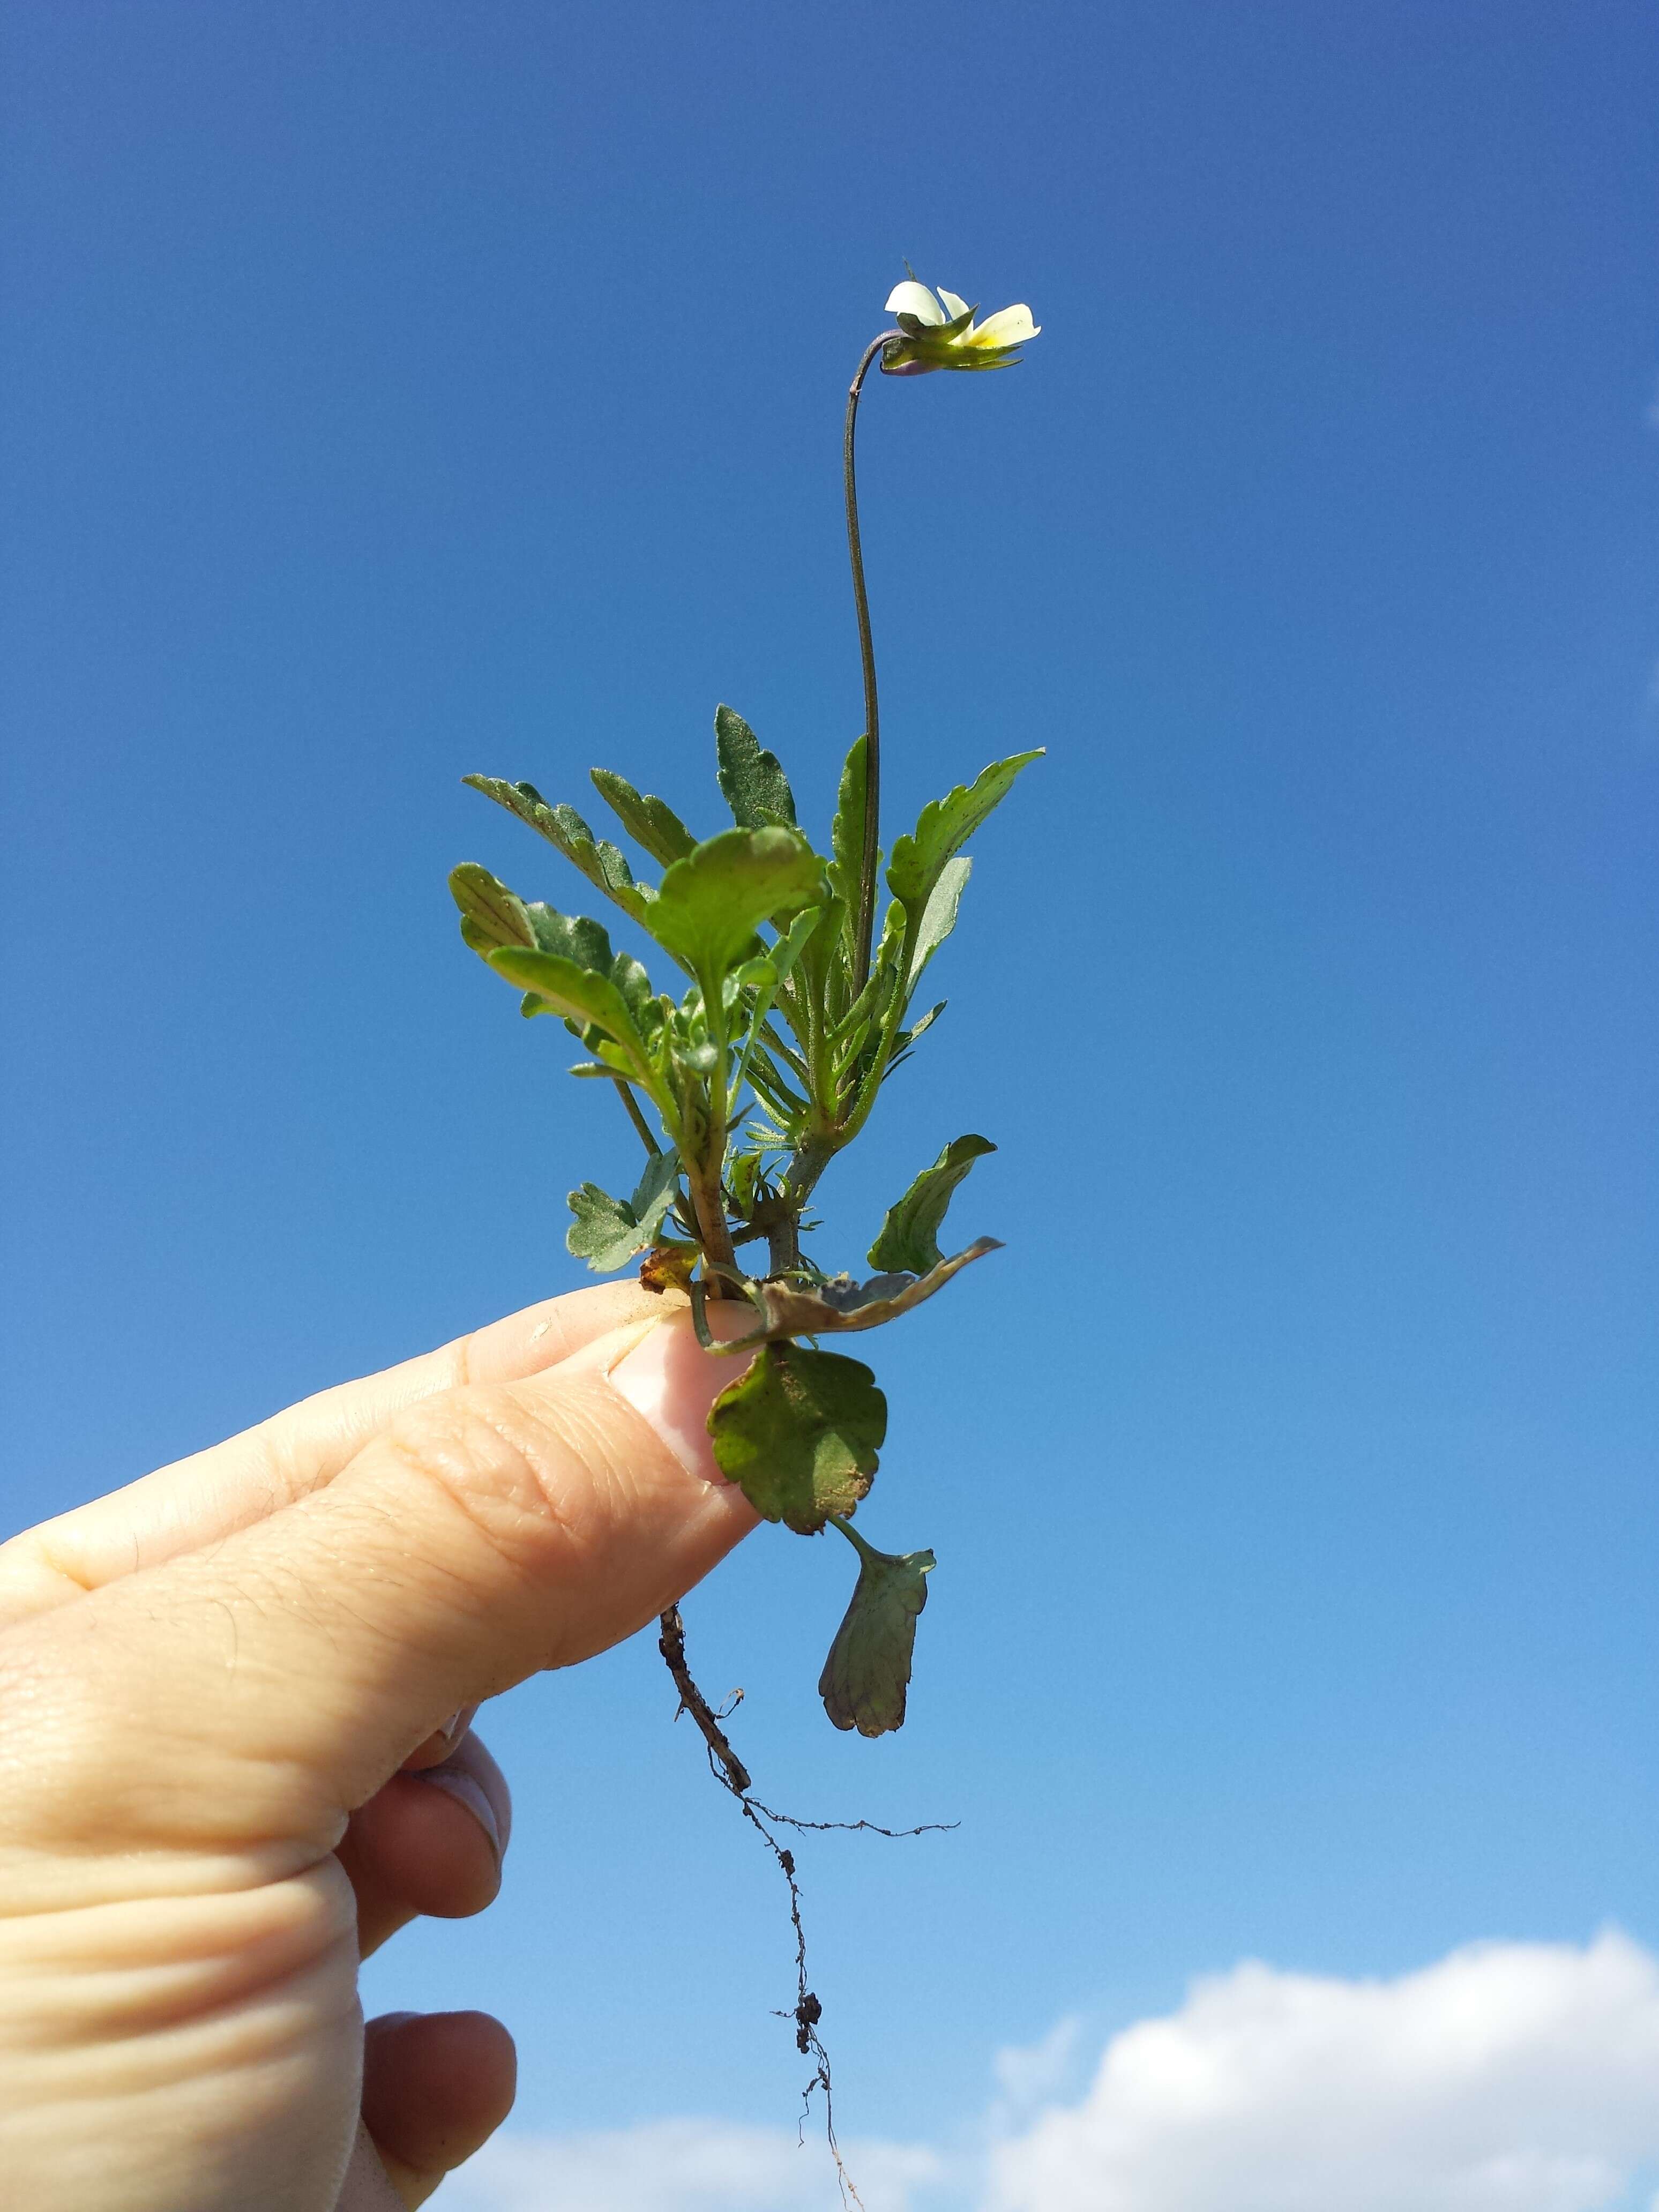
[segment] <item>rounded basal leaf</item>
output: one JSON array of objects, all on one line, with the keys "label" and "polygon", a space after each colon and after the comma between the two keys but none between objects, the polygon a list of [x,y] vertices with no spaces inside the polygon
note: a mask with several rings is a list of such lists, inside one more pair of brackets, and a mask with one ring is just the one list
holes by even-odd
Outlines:
[{"label": "rounded basal leaf", "polygon": [[904,1720],[917,1620],[927,1600],[927,1576],[937,1564],[932,1550],[899,1556],[887,1555],[862,1542],[844,1522],[836,1523],[856,1547],[861,1565],[854,1595],[832,1644],[817,1686],[829,1717],[836,1727],[872,1738],[898,1729]]},{"label": "rounded basal leaf", "polygon": [[817,1534],[831,1515],[848,1516],[870,1488],[886,1429],[887,1403],[869,1368],[856,1360],[787,1343],[771,1343],[760,1352],[744,1375],[716,1399],[708,1423],[718,1465],[763,1516],[805,1534]]}]

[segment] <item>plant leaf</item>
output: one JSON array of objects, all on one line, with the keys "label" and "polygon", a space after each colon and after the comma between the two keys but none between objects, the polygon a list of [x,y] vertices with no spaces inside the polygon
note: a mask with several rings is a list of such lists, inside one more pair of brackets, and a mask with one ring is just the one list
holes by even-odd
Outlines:
[{"label": "plant leaf", "polygon": [[895,1059],[889,1063],[888,1073],[891,1073],[901,1057],[908,1056],[908,1048],[936,1021],[945,1010],[948,1002],[939,1001],[924,1012],[915,1022],[899,1032],[895,1040]]},{"label": "plant leaf", "polygon": [[462,781],[519,817],[550,842],[592,883],[637,921],[641,920],[652,897],[648,887],[635,884],[626,858],[614,844],[596,840],[586,821],[567,803],[551,806],[532,784],[471,775]]},{"label": "plant leaf", "polygon": [[888,1556],[863,1542],[842,1520],[835,1523],[856,1545],[860,1565],[854,1593],[827,1657],[817,1686],[829,1717],[836,1728],[873,1737],[901,1728],[904,1718],[917,1620],[927,1600],[927,1576],[937,1564],[932,1550]]},{"label": "plant leaf", "polygon": [[597,768],[590,770],[591,781],[635,842],[655,860],[665,866],[690,853],[697,841],[666,803],[656,796],[644,795],[619,775]]},{"label": "plant leaf", "polygon": [[672,1146],[652,1155],[630,1200],[637,1222],[653,1235],[677,1197],[680,1164],[677,1149]]},{"label": "plant leaf", "polygon": [[845,1275],[811,1284],[781,1279],[744,1283],[744,1292],[760,1316],[761,1327],[745,1335],[707,1346],[720,1352],[737,1352],[757,1343],[806,1336],[858,1332],[885,1324],[927,1300],[970,1263],[1002,1247],[999,1239],[980,1238],[960,1253],[941,1261],[918,1277],[905,1270],[882,1273],[861,1284]]},{"label": "plant leaf", "polygon": [[822,865],[802,835],[791,828],[732,829],[697,846],[690,854],[670,866],[643,920],[651,934],[696,975],[710,1004],[717,1004],[724,975],[755,951],[754,935],[763,920],[790,915],[818,902],[823,893]]},{"label": "plant leaf", "polygon": [[836,895],[846,902],[848,915],[855,920],[858,912],[866,824],[867,736],[861,734],[849,750],[842,775],[831,835],[830,881]]},{"label": "plant leaf", "polygon": [[786,933],[780,938],[763,961],[752,964],[759,970],[753,981],[755,994],[747,1034],[743,1041],[730,1085],[734,1098],[747,1076],[759,1036],[779,989],[787,981],[808,941],[823,920],[825,908],[808,907],[797,915]]},{"label": "plant leaf", "polygon": [[586,1182],[568,1194],[568,1203],[574,1218],[566,1235],[567,1248],[576,1256],[586,1259],[595,1272],[603,1272],[622,1266],[637,1247],[629,1241],[636,1231],[630,1208],[591,1182]]},{"label": "plant leaf", "polygon": [[466,943],[485,958],[492,949],[511,945],[532,945],[537,939],[524,902],[487,869],[477,864],[467,863],[453,869],[448,878],[450,890],[462,917],[461,930]]},{"label": "plant leaf", "polygon": [[645,1044],[621,991],[610,977],[555,953],[506,946],[489,954],[489,963],[517,987],[539,998],[553,1011],[586,1028],[595,1026],[622,1047],[643,1073],[651,1073]]},{"label": "plant leaf", "polygon": [[714,722],[720,787],[739,828],[756,830],[775,825],[792,827],[796,823],[795,805],[788,781],[775,755],[762,748],[751,727],[735,711],[722,704],[717,708]]},{"label": "plant leaf", "polygon": [[602,924],[587,917],[568,915],[542,902],[528,904],[524,910],[533,933],[532,942],[538,949],[601,974],[611,974],[616,963],[607,932]]},{"label": "plant leaf", "polygon": [[702,1255],[699,1246],[672,1239],[659,1239],[641,1265],[638,1277],[643,1288],[659,1295],[671,1288],[685,1292]]},{"label": "plant leaf", "polygon": [[593,1272],[611,1272],[655,1242],[657,1231],[677,1195],[679,1165],[678,1153],[672,1148],[653,1156],[630,1202],[617,1200],[590,1182],[569,1194],[568,1202],[575,1218],[567,1234],[567,1246],[575,1256],[586,1258]]},{"label": "plant leaf", "polygon": [[996,1150],[994,1144],[981,1136],[969,1133],[948,1144],[934,1164],[920,1174],[895,1206],[888,1210],[882,1230],[867,1254],[870,1265],[884,1270],[903,1270],[922,1274],[939,1266],[942,1257],[937,1238],[952,1194],[969,1173],[975,1159]]},{"label": "plant leaf", "polygon": [[905,907],[913,945],[921,927],[927,902],[945,866],[1006,795],[1021,769],[1042,754],[1040,747],[989,765],[970,787],[957,787],[943,799],[924,806],[915,830],[896,840],[887,874],[889,888]]},{"label": "plant leaf", "polygon": [[831,1514],[848,1515],[871,1487],[886,1427],[887,1403],[869,1368],[851,1358],[775,1342],[763,1347],[746,1372],[716,1399],[707,1421],[718,1465],[763,1516],[805,1534],[817,1534]]},{"label": "plant leaf", "polygon": [[926,902],[913,942],[905,988],[907,1001],[930,958],[955,927],[962,896],[971,872],[972,862],[959,854],[945,862]]}]

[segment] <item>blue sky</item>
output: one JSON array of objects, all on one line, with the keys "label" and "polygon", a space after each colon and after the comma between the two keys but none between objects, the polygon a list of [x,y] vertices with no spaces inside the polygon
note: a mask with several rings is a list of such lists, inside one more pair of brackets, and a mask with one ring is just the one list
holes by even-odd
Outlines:
[{"label": "blue sky", "polygon": [[[825,2027],[858,2128],[938,2139],[992,2095],[994,2054],[1076,2016],[1092,2043],[1250,1954],[1324,1977],[1399,1976],[1479,1937],[1583,1944],[1607,1921],[1655,1943],[1656,934],[1655,483],[1656,29],[1635,4],[659,6],[17,4],[3,34],[4,636],[8,1520],[21,1525],[354,1373],[579,1279],[562,1243],[568,1187],[626,1173],[630,1137],[458,943],[442,877],[464,857],[557,900],[558,860],[459,783],[476,769],[576,797],[598,762],[715,825],[710,717],[727,699],[781,752],[815,820],[860,712],[836,484],[841,394],[902,261],[988,307],[1029,300],[1045,331],[1016,373],[878,386],[860,438],[893,821],[1000,753],[1050,748],[992,826],[940,980],[952,1003],[866,1149],[823,1192],[848,1259],[911,1174],[967,1127],[998,1139],[952,1218],[1010,1248],[878,1346],[893,1415],[871,1535],[939,1553],[906,1731],[876,1746],[833,1735],[812,1686],[846,1593],[842,1559],[769,1533],[723,1569],[688,1611],[699,1671],[746,1689],[740,1742],[769,1800],[808,1814],[961,1820],[957,1832],[896,1846],[832,1838],[805,1853]],[[524,2127],[620,2129],[672,2114],[787,2123],[797,2075],[776,1879],[705,1776],[645,1641],[570,1677],[526,1685],[489,1722],[520,1805],[506,1894],[483,1923],[407,1936],[373,1973],[377,2003],[489,2002],[520,2037]]]}]

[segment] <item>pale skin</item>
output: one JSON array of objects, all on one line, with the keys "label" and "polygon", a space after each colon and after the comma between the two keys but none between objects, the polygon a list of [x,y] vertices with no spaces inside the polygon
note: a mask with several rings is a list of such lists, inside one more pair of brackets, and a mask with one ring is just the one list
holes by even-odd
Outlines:
[{"label": "pale skin", "polygon": [[0,2170],[17,2203],[83,2212],[385,2212],[417,2205],[497,2126],[512,2103],[515,2059],[507,2031],[484,2013],[396,2016],[365,2026],[356,1997],[358,1961],[418,1915],[466,1916],[493,1899],[511,1814],[505,1782],[469,1724],[477,1705],[541,1668],[574,1664],[637,1631],[706,1573],[755,1522],[743,1498],[717,1478],[703,1424],[711,1399],[738,1370],[696,1349],[684,1314],[627,1284],[555,1299],[378,1376],[343,1386],[0,1547]]}]

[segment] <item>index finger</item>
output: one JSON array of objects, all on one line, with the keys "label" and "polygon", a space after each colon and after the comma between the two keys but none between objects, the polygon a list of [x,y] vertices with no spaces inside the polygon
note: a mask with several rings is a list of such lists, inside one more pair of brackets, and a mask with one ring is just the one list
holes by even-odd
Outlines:
[{"label": "index finger", "polygon": [[622,1325],[664,1312],[666,1301],[629,1279],[547,1299],[375,1375],[325,1389],[218,1444],[185,1458],[0,1544],[0,1624],[43,1611],[131,1573],[179,1556],[250,1525],[329,1483],[395,1415],[424,1398],[464,1384],[518,1381],[545,1371]]}]

